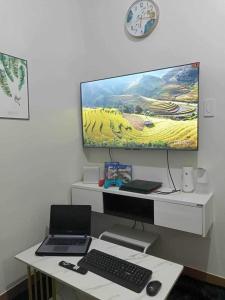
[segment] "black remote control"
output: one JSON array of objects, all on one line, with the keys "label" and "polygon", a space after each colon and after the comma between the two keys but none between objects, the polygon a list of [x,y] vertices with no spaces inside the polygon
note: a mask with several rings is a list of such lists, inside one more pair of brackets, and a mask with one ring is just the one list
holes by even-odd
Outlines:
[{"label": "black remote control", "polygon": [[85,269],[76,265],[70,263],[65,261],[60,261],[59,264],[59,266],[63,267],[70,270],[74,271],[81,274],[85,274],[89,271]]}]

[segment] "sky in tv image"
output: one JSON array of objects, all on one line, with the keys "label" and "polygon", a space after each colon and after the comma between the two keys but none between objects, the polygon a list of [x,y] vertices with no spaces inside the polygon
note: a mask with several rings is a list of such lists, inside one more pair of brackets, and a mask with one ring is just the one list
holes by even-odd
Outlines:
[{"label": "sky in tv image", "polygon": [[199,68],[198,63],[129,75],[81,83],[82,109],[83,135],[84,145],[90,147],[144,148],[196,150],[198,141],[198,118],[199,84],[198,80]]}]

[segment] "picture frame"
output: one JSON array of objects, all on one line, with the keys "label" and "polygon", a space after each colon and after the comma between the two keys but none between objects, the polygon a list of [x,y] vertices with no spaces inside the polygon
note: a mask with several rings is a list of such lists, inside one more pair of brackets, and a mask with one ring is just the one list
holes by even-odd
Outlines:
[{"label": "picture frame", "polygon": [[30,119],[29,106],[28,75],[28,67],[27,60],[10,55],[0,52],[0,118],[7,119],[19,119],[28,120]]}]

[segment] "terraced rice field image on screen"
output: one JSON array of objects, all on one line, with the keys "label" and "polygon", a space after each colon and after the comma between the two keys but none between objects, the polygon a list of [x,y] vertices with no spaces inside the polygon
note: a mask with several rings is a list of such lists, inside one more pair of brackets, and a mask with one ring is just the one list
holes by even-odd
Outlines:
[{"label": "terraced rice field image on screen", "polygon": [[199,91],[199,63],[185,65],[146,72],[104,79],[81,83],[81,103],[82,115],[83,137],[84,146],[91,147],[126,148],[137,149],[146,148],[196,150],[198,146],[198,113]]}]

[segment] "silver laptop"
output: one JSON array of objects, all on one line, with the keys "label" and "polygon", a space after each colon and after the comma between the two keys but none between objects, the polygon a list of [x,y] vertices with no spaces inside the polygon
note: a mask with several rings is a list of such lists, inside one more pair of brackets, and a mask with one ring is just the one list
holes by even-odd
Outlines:
[{"label": "silver laptop", "polygon": [[91,242],[90,232],[91,226],[91,205],[52,205],[50,212],[50,219],[49,234],[35,253],[37,255],[67,256],[76,256],[85,255],[87,252]]}]

